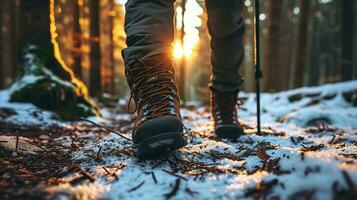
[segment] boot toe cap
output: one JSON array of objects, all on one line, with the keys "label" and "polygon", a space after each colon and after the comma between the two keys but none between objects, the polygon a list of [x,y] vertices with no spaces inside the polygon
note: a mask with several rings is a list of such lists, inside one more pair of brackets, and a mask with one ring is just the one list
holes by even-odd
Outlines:
[{"label": "boot toe cap", "polygon": [[183,125],[180,119],[179,119],[175,116],[166,116],[162,117],[148,120],[144,122],[136,128],[133,132],[133,139],[134,143],[139,143],[147,138],[166,133],[178,132],[183,133]]}]

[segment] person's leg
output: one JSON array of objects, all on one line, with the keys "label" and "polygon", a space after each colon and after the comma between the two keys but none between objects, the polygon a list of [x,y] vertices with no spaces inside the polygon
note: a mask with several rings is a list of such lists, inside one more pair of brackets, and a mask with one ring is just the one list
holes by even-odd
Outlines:
[{"label": "person's leg", "polygon": [[125,69],[128,83],[131,89],[131,96],[135,101],[137,117],[132,134],[133,142],[137,148],[136,155],[143,158],[156,157],[164,155],[168,152],[182,147],[187,143],[183,133],[183,126],[180,115],[179,106],[179,100],[172,61],[172,48],[171,44],[174,36],[173,32],[174,30],[173,22],[174,10],[173,6],[174,0],[129,0],[126,5],[125,29],[127,36],[127,47],[121,52],[125,61]]},{"label": "person's leg", "polygon": [[244,52],[242,40],[244,31],[244,24],[241,16],[242,10],[242,0],[206,0],[206,6],[208,14],[208,27],[211,38],[211,55],[212,73],[210,86],[211,92],[211,110],[214,121],[215,132],[218,137],[235,138],[242,134],[243,130],[239,124],[237,112],[237,97],[242,80],[242,79],[239,73],[239,68],[242,62]]},{"label": "person's leg", "polygon": [[129,0],[125,6],[126,11],[125,18],[125,27],[127,48],[125,48],[122,52],[126,67],[132,66],[135,62],[135,58],[145,59],[156,55],[171,57],[171,52],[174,35],[174,26],[173,22],[174,12],[174,0]]},{"label": "person's leg", "polygon": [[242,79],[239,73],[239,68],[242,62],[244,51],[242,42],[244,30],[244,23],[241,15],[242,13],[242,0],[206,0],[206,6],[208,14],[208,27],[211,38],[211,56],[212,72],[210,88],[221,93],[237,93],[242,82]]}]

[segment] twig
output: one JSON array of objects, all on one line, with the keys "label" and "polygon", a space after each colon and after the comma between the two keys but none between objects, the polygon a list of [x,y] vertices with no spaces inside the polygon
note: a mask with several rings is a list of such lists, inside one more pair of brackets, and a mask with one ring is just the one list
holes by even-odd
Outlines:
[{"label": "twig", "polygon": [[354,191],[357,191],[357,189],[349,174],[344,170],[342,170],[342,174],[349,188]]},{"label": "twig", "polygon": [[172,168],[176,168],[177,166],[177,164],[172,161],[167,157],[164,158],[169,162],[169,163]]},{"label": "twig", "polygon": [[100,158],[100,154],[102,147],[100,147],[97,153],[96,160],[99,160]]},{"label": "twig", "polygon": [[329,141],[329,144],[334,144],[336,137],[336,135],[333,135],[332,139]]},{"label": "twig", "polygon": [[164,197],[166,197],[166,199],[169,199],[175,196],[177,193],[179,189],[181,179],[180,181],[179,177],[177,180],[176,178],[175,184],[170,192],[166,194],[164,194]]},{"label": "twig", "polygon": [[19,138],[18,132],[17,131],[16,139],[15,152],[17,153],[18,152]]},{"label": "twig", "polygon": [[32,145],[40,149],[52,157],[58,161],[59,161],[58,158],[49,151],[42,147],[30,141],[26,141],[27,143]]},{"label": "twig", "polygon": [[128,190],[128,192],[132,192],[140,188],[145,182],[146,181],[142,181],[140,184]]},{"label": "twig", "polygon": [[224,159],[222,157],[214,152],[210,151],[212,152],[205,152],[205,153],[214,157],[218,159]]},{"label": "twig", "polygon": [[154,173],[155,172],[151,172],[152,177],[156,185],[158,182]]},{"label": "twig", "polygon": [[192,191],[190,188],[186,187],[185,190],[186,194],[187,193],[192,197],[193,197],[197,194],[198,194],[200,193],[196,191]]},{"label": "twig", "polygon": [[81,170],[82,175],[88,179],[92,182],[96,181],[95,180],[95,179],[92,175],[87,172],[83,170]]},{"label": "twig", "polygon": [[104,165],[103,167],[102,167],[107,174],[107,175],[112,174]]},{"label": "twig", "polygon": [[94,122],[90,120],[84,118],[80,118],[80,120],[88,122],[98,127],[109,131],[114,133],[123,138],[127,140],[132,141],[132,139],[128,138],[121,133],[113,129],[106,127],[105,127]]},{"label": "twig", "polygon": [[164,169],[161,170],[171,175],[184,180],[187,181],[188,181],[188,179],[182,176],[169,171]]}]

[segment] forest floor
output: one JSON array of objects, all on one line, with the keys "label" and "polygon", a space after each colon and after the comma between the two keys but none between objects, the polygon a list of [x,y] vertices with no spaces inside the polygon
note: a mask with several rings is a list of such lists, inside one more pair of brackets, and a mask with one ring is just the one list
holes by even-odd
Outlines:
[{"label": "forest floor", "polygon": [[[41,110],[29,104],[8,103],[8,91],[0,91],[0,199],[143,199],[322,199],[355,199],[357,194],[357,81],[303,88],[272,94],[262,94],[262,109],[263,133],[257,134],[255,130],[255,94],[245,93],[240,94],[241,105],[239,113],[240,119],[247,133],[236,140],[222,140],[215,137],[212,132],[212,124],[208,107],[187,107],[181,110],[187,131],[189,143],[186,147],[170,154],[164,158],[155,160],[139,160],[133,156],[133,148],[131,142],[114,133],[87,122],[63,122],[53,119],[53,113]],[[124,112],[124,101],[120,100],[116,108],[102,108],[103,117],[88,119],[103,126],[120,131],[130,138],[130,131],[135,117]]]}]

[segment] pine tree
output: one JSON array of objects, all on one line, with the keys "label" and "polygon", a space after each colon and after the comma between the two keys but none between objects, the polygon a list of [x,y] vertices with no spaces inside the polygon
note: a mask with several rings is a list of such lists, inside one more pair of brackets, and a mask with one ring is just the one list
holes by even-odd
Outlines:
[{"label": "pine tree", "polygon": [[73,72],[64,62],[61,57],[59,47],[56,41],[56,31],[54,9],[54,0],[28,0],[21,1],[20,8],[21,27],[20,32],[20,41],[22,52],[22,58],[23,76],[11,86],[11,101],[16,102],[30,102],[41,108],[55,111],[64,118],[87,116],[99,114],[98,110],[94,103],[89,96],[86,86],[80,80],[76,79]]}]

